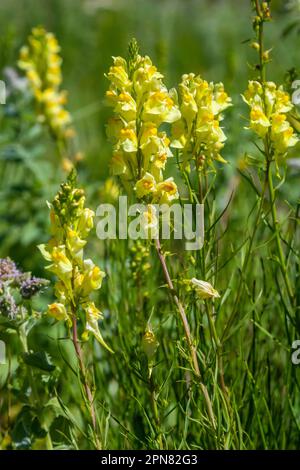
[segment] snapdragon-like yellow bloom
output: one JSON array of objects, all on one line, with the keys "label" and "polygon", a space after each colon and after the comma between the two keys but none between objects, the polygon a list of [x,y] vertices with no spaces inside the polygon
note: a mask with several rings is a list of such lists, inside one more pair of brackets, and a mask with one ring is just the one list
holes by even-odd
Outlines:
[{"label": "snapdragon-like yellow bloom", "polygon": [[243,98],[250,108],[250,128],[258,135],[262,138],[269,136],[277,167],[280,158],[285,157],[289,148],[295,146],[299,140],[294,131],[287,118],[287,114],[293,107],[289,94],[283,90],[282,86],[277,87],[275,83],[271,82],[265,82],[263,87],[261,83],[255,81],[249,81],[248,88],[244,93]]},{"label": "snapdragon-like yellow bloom", "polygon": [[98,321],[102,317],[94,303],[90,301],[90,296],[93,291],[100,289],[105,273],[89,259],[84,259],[84,247],[86,243],[86,238],[93,226],[94,212],[84,206],[85,200],[84,191],[75,187],[75,174],[73,171],[65,184],[61,184],[61,189],[55,198],[52,204],[49,204],[50,210],[51,232],[53,237],[47,244],[38,246],[45,259],[51,263],[46,267],[56,275],[55,294],[58,301],[48,306],[48,314],[58,320],[66,321],[68,325],[72,325],[72,321],[82,310],[85,314],[85,338],[91,332],[101,344],[110,350],[104,341],[99,330]]},{"label": "snapdragon-like yellow bloom", "polygon": [[172,141],[171,146],[180,150],[183,158],[183,167],[189,170],[191,161],[194,161],[198,170],[201,170],[206,161],[211,166],[214,160],[225,162],[220,153],[221,149],[223,148],[226,137],[220,125],[223,118],[222,112],[231,106],[231,100],[225,91],[222,83],[215,84],[207,82],[200,77],[190,73],[182,76],[182,81],[179,86],[180,106],[181,118],[173,123],[172,128]]},{"label": "snapdragon-like yellow bloom", "polygon": [[28,39],[28,44],[21,48],[18,65],[25,73],[36,101],[40,120],[48,124],[53,134],[58,138],[64,138],[67,136],[71,119],[69,112],[64,108],[67,100],[65,91],[60,91],[60,86],[62,81],[61,66],[62,60],[59,54],[60,50],[57,40],[53,34],[47,31],[42,27],[34,27]]},{"label": "snapdragon-like yellow bloom", "polygon": [[170,147],[170,141],[160,127],[164,123],[172,123],[180,119],[180,112],[178,108],[176,95],[167,89],[163,83],[163,75],[159,73],[148,57],[137,55],[133,60],[127,61],[120,57],[113,58],[114,62],[107,75],[110,85],[109,89],[106,94],[108,104],[113,107],[115,115],[107,124],[107,134],[114,147],[111,163],[112,173],[119,176],[126,188],[135,188],[137,198],[151,202],[155,192],[156,185],[163,181],[163,172],[168,158],[173,156]]},{"label": "snapdragon-like yellow bloom", "polygon": [[60,321],[60,320],[67,321],[69,320],[68,317],[64,304],[60,303],[54,303],[50,305],[48,305],[48,315]]},{"label": "snapdragon-like yellow bloom", "polygon": [[144,196],[155,192],[156,188],[156,182],[154,176],[149,173],[145,173],[145,175],[139,180],[137,182],[135,186],[136,192],[137,197],[140,198],[144,197]]},{"label": "snapdragon-like yellow bloom", "polygon": [[192,286],[196,291],[198,295],[201,299],[205,299],[218,298],[220,297],[220,295],[217,291],[211,284],[205,281],[196,279],[197,278],[192,278],[191,281]]},{"label": "snapdragon-like yellow bloom", "polygon": [[164,203],[168,203],[173,200],[178,198],[179,196],[177,186],[175,182],[174,181],[173,177],[171,177],[162,182],[158,183],[156,190],[155,197],[160,201],[158,202],[162,204]]},{"label": "snapdragon-like yellow bloom", "polygon": [[89,302],[83,306],[84,311],[86,316],[86,325],[84,333],[82,335],[82,340],[88,340],[90,333],[97,339],[97,341],[112,353],[114,353],[105,342],[103,338],[99,329],[99,325],[98,323],[103,317],[102,313],[98,310],[94,303],[95,302]]}]

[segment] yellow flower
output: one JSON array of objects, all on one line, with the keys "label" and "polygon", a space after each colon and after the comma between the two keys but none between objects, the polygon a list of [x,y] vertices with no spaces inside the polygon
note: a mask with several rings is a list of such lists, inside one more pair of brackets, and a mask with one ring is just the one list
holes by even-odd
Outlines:
[{"label": "yellow flower", "polygon": [[133,123],[120,130],[120,144],[122,147],[123,151],[129,153],[133,153],[137,151],[138,149],[138,142]]},{"label": "yellow flower", "polygon": [[268,131],[268,129],[271,125],[269,120],[266,116],[260,106],[254,106],[251,108],[250,115],[250,126],[260,137],[264,137]]},{"label": "yellow flower", "polygon": [[[215,84],[207,82],[200,77],[193,74],[184,74],[179,87],[181,119],[177,120],[172,126],[172,141],[171,146],[180,149],[182,156],[182,162],[185,169],[190,170],[189,160],[194,160],[199,171],[202,167],[204,162],[211,164],[214,159],[224,163],[226,161],[220,156],[220,151],[226,138],[224,133],[219,124],[223,117],[221,113],[231,105],[231,99],[225,91],[222,83]],[[201,152],[201,166],[197,163],[199,159],[199,152]]]},{"label": "yellow flower", "polygon": [[156,198],[157,196],[158,198],[160,203],[168,203],[174,199],[176,199],[179,197],[178,190],[176,183],[174,181],[173,177],[171,177],[162,182],[157,184]]},{"label": "yellow flower", "polygon": [[114,65],[110,67],[109,72],[107,75],[107,77],[115,87],[119,88],[121,90],[130,88],[131,84],[131,82],[129,79],[127,71],[127,64],[125,60],[123,58],[119,57],[113,57]]},{"label": "yellow flower", "polygon": [[118,95],[118,98],[115,107],[115,112],[125,119],[128,123],[136,118],[136,103],[135,101],[129,93],[124,91]]},{"label": "yellow flower", "polygon": [[50,127],[53,134],[60,138],[64,136],[71,121],[71,117],[67,110],[63,109],[66,102],[66,93],[59,90],[62,79],[61,70],[61,64],[62,60],[58,54],[60,49],[56,39],[53,34],[48,32],[43,27],[33,28],[31,34],[28,38],[28,45],[21,47],[18,65],[26,74],[28,81],[38,105],[39,121],[47,123]]},{"label": "yellow flower", "polygon": [[68,249],[73,257],[78,259],[82,259],[83,251],[83,247],[85,246],[86,242],[85,240],[81,239],[78,233],[74,230],[70,228],[67,228],[66,233],[67,233],[66,238],[66,245]]},{"label": "yellow flower", "polygon": [[[168,91],[162,81],[163,75],[159,73],[149,58],[137,55],[127,63],[123,58],[114,59],[114,64],[107,76],[111,83],[106,95],[114,110],[115,117],[109,120],[107,127],[107,133],[113,145],[113,154],[110,166],[113,174],[120,176],[123,185],[128,193],[135,189],[138,199],[155,193],[156,184],[162,181],[164,168],[168,157],[173,157],[170,147],[170,142],[165,132],[160,130],[160,126],[164,123],[171,123],[179,119],[181,115],[177,103],[177,97],[175,91]],[[116,70],[116,66],[123,70]]]},{"label": "yellow flower", "polygon": [[223,83],[220,82],[220,83],[214,85],[214,95],[212,103],[212,108],[214,115],[218,115],[221,111],[222,112],[229,107],[232,106],[232,101],[231,99],[226,92],[225,92]]},{"label": "yellow flower", "polygon": [[47,310],[48,315],[60,321],[60,320],[64,320],[64,321],[68,319],[68,317],[66,309],[64,305],[60,303],[54,303],[50,305],[48,305],[48,312]]},{"label": "yellow flower", "polygon": [[180,112],[178,108],[175,104],[173,100],[168,93],[167,89],[162,88],[161,90],[152,92],[150,93],[148,98],[144,104],[142,117],[143,121],[149,121],[154,122],[159,125],[163,122],[171,123],[174,122],[180,118]]},{"label": "yellow flower", "polygon": [[192,287],[194,287],[199,297],[202,299],[216,298],[220,297],[219,293],[215,290],[211,284],[205,281],[199,280],[195,278],[192,278],[191,281]]},{"label": "yellow flower", "polygon": [[244,94],[244,100],[250,107],[250,126],[261,138],[265,137],[270,128],[270,136],[277,166],[278,164],[277,157],[284,156],[287,152],[288,148],[297,145],[298,139],[288,121],[286,115],[293,107],[288,93],[283,90],[282,86],[277,87],[275,83],[271,82],[264,83],[264,87],[258,82],[249,82],[248,88]]},{"label": "yellow flower", "polygon": [[82,283],[82,295],[85,296],[90,294],[93,290],[97,290],[101,288],[103,278],[105,277],[105,272],[101,271],[99,267],[95,265],[91,259],[88,259],[83,261],[83,273],[84,277]]},{"label": "yellow flower", "polygon": [[154,178],[151,174],[147,173],[146,172],[142,179],[138,180],[135,187],[137,197],[140,198],[144,196],[154,192],[156,188],[156,182]]},{"label": "yellow flower", "polygon": [[293,107],[293,105],[291,102],[289,94],[283,91],[282,87],[279,87],[277,91],[276,92],[276,99],[275,110],[273,110],[277,113],[286,113],[290,111]]},{"label": "yellow flower", "polygon": [[91,332],[97,340],[97,341],[109,351],[112,353],[114,352],[111,349],[105,342],[103,338],[99,329],[98,321],[103,317],[102,313],[98,310],[93,302],[89,302],[83,306],[85,312],[86,318],[85,332],[81,335],[83,340],[87,340]]},{"label": "yellow flower", "polygon": [[139,101],[146,92],[152,91],[160,87],[161,79],[163,79],[163,75],[157,71],[157,68],[152,64],[151,59],[147,56],[144,57],[138,56],[137,60],[136,69],[133,74],[133,87]]}]

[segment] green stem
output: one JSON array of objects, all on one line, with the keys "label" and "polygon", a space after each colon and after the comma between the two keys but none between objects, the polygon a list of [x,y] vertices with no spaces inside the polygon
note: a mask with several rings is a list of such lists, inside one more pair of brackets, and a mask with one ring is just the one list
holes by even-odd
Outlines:
[{"label": "green stem", "polygon": [[154,415],[155,422],[157,435],[158,435],[158,440],[159,450],[163,449],[163,446],[161,433],[160,426],[160,419],[158,410],[157,403],[156,389],[153,377],[151,371],[150,374],[149,379],[149,383],[151,398],[151,403]]},{"label": "green stem", "polygon": [[181,321],[183,325],[190,352],[191,360],[193,367],[194,373],[199,381],[200,387],[204,397],[206,405],[209,418],[213,428],[216,429],[216,424],[211,401],[206,387],[202,381],[197,355],[197,351],[194,344],[185,310],[176,293],[167,267],[166,262],[161,246],[159,239],[155,239],[155,244],[157,252],[164,274],[165,278],[171,294],[179,312]]},{"label": "green stem", "polygon": [[275,191],[273,185],[273,180],[271,170],[268,176],[268,182],[270,198],[272,219],[273,223],[273,227],[275,232],[275,237],[277,250],[280,263],[280,268],[284,281],[286,288],[291,304],[293,304],[294,293],[290,283],[285,259],[281,243],[280,234],[279,224],[278,220],[275,200],[276,198]]},{"label": "green stem", "polygon": [[99,441],[97,434],[97,428],[96,415],[94,406],[92,393],[86,377],[86,370],[84,365],[82,351],[78,340],[77,325],[77,320],[74,310],[72,313],[72,339],[77,358],[80,371],[80,375],[88,404],[89,404],[88,409],[91,418],[93,429],[95,439],[96,447],[99,451],[101,448],[101,444]]},{"label": "green stem", "polygon": [[237,289],[237,294],[232,312],[227,323],[222,336],[221,341],[225,336],[235,319],[238,312],[239,303],[243,292],[243,274],[245,275],[252,252],[252,249],[262,213],[263,205],[268,184],[268,177],[270,170],[270,165],[267,161],[264,184],[260,198],[260,202],[259,207],[254,223],[254,227],[250,239],[247,251],[242,265],[240,278],[239,283]]}]

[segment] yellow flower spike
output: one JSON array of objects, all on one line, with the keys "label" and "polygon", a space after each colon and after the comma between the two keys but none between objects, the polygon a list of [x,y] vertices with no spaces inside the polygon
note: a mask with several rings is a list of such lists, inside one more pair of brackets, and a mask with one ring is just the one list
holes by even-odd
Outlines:
[{"label": "yellow flower spike", "polygon": [[39,120],[48,124],[52,133],[57,138],[63,138],[67,128],[71,121],[70,114],[64,108],[66,101],[66,93],[59,90],[62,79],[61,70],[61,59],[59,55],[60,48],[55,37],[52,33],[48,33],[43,27],[33,28],[31,34],[28,38],[28,45],[21,48],[19,58],[18,65],[25,73],[34,96],[38,104]]},{"label": "yellow flower spike", "polygon": [[48,204],[50,209],[51,229],[54,236],[46,245],[40,245],[39,249],[46,260],[52,263],[46,268],[55,274],[59,280],[55,283],[54,291],[58,302],[50,305],[48,311],[49,315],[61,320],[65,320],[71,328],[75,316],[79,315],[80,310],[84,305],[90,318],[89,323],[97,335],[96,324],[91,320],[101,314],[96,308],[94,304],[89,302],[89,297],[92,291],[100,289],[105,273],[89,259],[83,260],[83,250],[86,243],[85,239],[93,226],[94,211],[84,207],[85,199],[84,191],[75,187],[76,173],[74,169],[65,183],[61,184],[61,189],[56,196],[52,204]]},{"label": "yellow flower spike", "polygon": [[[232,105],[231,99],[225,91],[222,83],[210,84],[199,76],[192,74],[184,74],[182,78],[179,88],[181,119],[172,124],[172,141],[171,146],[180,150],[182,154],[182,162],[184,167],[188,170],[190,169],[189,161],[194,160],[198,169],[201,170],[206,162],[212,165],[212,161],[216,160],[223,163],[226,162],[220,155],[220,151],[226,138],[224,133],[219,124],[223,117],[222,112]],[[202,165],[198,164],[199,149],[201,150]]]},{"label": "yellow flower spike", "polygon": [[281,86],[277,87],[274,82],[267,82],[264,84],[265,92],[264,92],[261,84],[254,81],[249,81],[248,88],[244,94],[243,98],[250,108],[250,127],[259,137],[264,137],[270,129],[270,135],[277,166],[278,169],[278,159],[285,156],[289,148],[295,146],[299,140],[290,125],[286,114],[292,109],[293,105],[291,102],[289,94],[285,92]]},{"label": "yellow flower spike", "polygon": [[[163,77],[152,63],[149,57],[143,57],[134,52],[128,62],[121,58],[114,58],[114,63],[107,76],[110,81],[110,87],[106,94],[108,101],[113,105],[114,117],[107,123],[107,134],[113,145],[113,155],[110,165],[113,175],[120,175],[124,188],[130,193],[135,189],[137,198],[150,197],[154,197],[156,184],[162,181],[164,168],[168,157],[174,156],[170,149],[170,142],[165,133],[161,131],[160,126],[164,123],[172,123],[179,119],[181,115],[177,104],[177,94],[173,90],[168,91],[162,81]],[[121,70],[115,68],[120,66]]]},{"label": "yellow flower spike", "polygon": [[198,295],[201,299],[205,299],[218,298],[220,297],[220,294],[215,290],[211,284],[205,281],[199,280],[195,278],[192,278],[191,281],[192,286],[196,291]]}]

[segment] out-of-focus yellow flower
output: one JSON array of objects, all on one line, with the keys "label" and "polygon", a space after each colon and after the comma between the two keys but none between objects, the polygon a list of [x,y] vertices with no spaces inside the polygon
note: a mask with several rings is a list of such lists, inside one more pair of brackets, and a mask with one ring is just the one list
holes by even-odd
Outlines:
[{"label": "out-of-focus yellow flower", "polygon": [[148,361],[152,361],[156,353],[159,344],[154,333],[150,327],[149,325],[148,325],[145,333],[142,339],[142,348],[148,359]]},{"label": "out-of-focus yellow flower", "polygon": [[192,278],[191,281],[192,286],[196,291],[199,297],[202,299],[219,298],[220,294],[215,290],[211,284],[205,281],[199,280],[195,278]]},{"label": "out-of-focus yellow flower", "polygon": [[[192,74],[183,74],[179,89],[181,118],[173,123],[172,128],[172,141],[171,146],[179,149],[183,157],[183,164],[184,168],[189,169],[192,161],[196,163],[196,168],[200,171],[205,161],[211,166],[215,160],[225,163],[225,160],[221,157],[220,152],[224,145],[226,137],[220,125],[220,123],[223,118],[222,112],[226,110],[231,104],[231,100],[225,91],[222,83],[213,84],[204,80],[199,76]],[[200,154],[202,163],[199,167],[199,158]]]},{"label": "out-of-focus yellow flower", "polygon": [[48,124],[53,134],[58,138],[64,138],[68,130],[68,127],[71,122],[71,117],[68,111],[64,107],[66,103],[66,92],[59,89],[62,81],[61,66],[62,60],[59,54],[60,48],[56,39],[52,33],[48,32],[42,27],[37,27],[32,29],[31,35],[28,38],[28,44],[21,48],[18,65],[25,73],[36,101],[40,120]]},{"label": "out-of-focus yellow flower", "polygon": [[99,191],[100,196],[102,201],[113,204],[117,201],[120,194],[120,190],[119,186],[115,180],[114,178],[110,177],[105,180],[104,184]]}]

